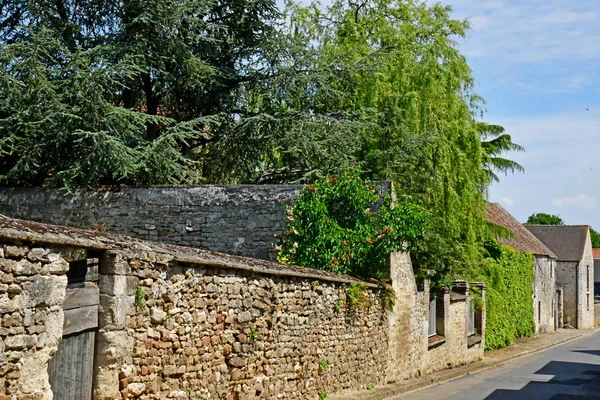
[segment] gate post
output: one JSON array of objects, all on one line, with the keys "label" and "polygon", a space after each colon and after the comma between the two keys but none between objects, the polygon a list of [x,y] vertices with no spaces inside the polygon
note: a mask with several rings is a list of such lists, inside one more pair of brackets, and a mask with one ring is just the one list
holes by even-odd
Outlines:
[{"label": "gate post", "polygon": [[133,345],[133,338],[129,336],[128,331],[130,316],[134,306],[134,297],[138,282],[137,278],[130,276],[131,270],[128,259],[122,251],[107,251],[102,258],[100,265],[99,287],[100,291],[99,328],[96,343],[96,362],[94,368],[94,399],[99,400],[114,399],[120,397],[119,376],[120,369],[124,364],[132,363]]}]

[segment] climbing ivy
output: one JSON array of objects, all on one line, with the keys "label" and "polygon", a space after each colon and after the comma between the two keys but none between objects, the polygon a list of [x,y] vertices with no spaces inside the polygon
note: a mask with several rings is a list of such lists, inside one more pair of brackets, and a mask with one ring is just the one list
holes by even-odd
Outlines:
[{"label": "climbing ivy", "polygon": [[516,338],[533,336],[535,330],[533,300],[534,256],[529,253],[522,253],[493,241],[487,241],[484,246],[484,257],[481,266],[468,272],[468,279],[483,281],[487,284],[486,303],[486,337],[485,344],[487,350],[500,348],[510,345]]}]

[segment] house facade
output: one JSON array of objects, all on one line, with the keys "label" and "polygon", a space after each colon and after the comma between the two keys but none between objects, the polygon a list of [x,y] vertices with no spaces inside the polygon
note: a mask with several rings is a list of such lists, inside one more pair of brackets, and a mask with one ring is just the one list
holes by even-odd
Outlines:
[{"label": "house facade", "polygon": [[583,329],[592,328],[594,324],[594,263],[589,226],[583,225],[562,226],[552,225],[524,225],[527,229],[551,250],[557,256],[556,269],[556,285],[562,289],[563,297],[563,325]]},{"label": "house facade", "polygon": [[594,261],[594,296],[600,296],[600,248],[594,248],[592,249]]},{"label": "house facade", "polygon": [[504,228],[512,233],[512,237],[499,236],[497,239],[499,243],[512,248],[518,251],[531,253],[535,256],[534,263],[533,302],[536,333],[543,333],[554,330],[560,325],[560,295],[557,296],[556,285],[556,272],[557,256],[507,211],[497,203],[486,203],[486,217],[488,221]]}]

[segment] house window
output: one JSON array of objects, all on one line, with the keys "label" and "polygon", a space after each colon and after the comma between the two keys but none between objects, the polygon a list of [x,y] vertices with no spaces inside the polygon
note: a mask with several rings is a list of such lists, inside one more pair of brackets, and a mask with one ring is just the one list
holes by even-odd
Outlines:
[{"label": "house window", "polygon": [[475,319],[475,306],[473,302],[472,301],[471,297],[467,297],[467,312],[468,310],[467,319],[467,330],[468,336],[476,335],[476,331],[475,326],[476,326]]},{"label": "house window", "polygon": [[538,301],[538,322],[541,323],[541,301]]},{"label": "house window", "polygon": [[[590,285],[590,267],[588,264],[587,269],[587,280],[586,278],[587,286],[587,290],[589,293]],[[588,296],[589,298],[589,295]]]},{"label": "house window", "polygon": [[431,299],[429,303],[429,326],[428,330],[429,344],[430,349],[438,346],[446,342],[445,336],[445,308],[444,306],[445,292],[441,291],[435,299]]},{"label": "house window", "polygon": [[590,295],[591,294],[587,293],[587,311],[591,310],[590,309]]},{"label": "house window", "polygon": [[554,265],[553,264],[552,260],[549,261],[550,269],[550,277],[553,278]]},{"label": "house window", "polygon": [[436,335],[437,333],[436,318],[437,320],[436,305],[436,299],[431,299],[429,303],[429,327],[428,336],[430,337]]}]

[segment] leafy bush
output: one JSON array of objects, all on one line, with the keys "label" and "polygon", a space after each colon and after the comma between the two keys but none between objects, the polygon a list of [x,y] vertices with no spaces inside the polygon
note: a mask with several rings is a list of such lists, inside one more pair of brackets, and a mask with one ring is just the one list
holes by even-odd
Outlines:
[{"label": "leafy bush", "polygon": [[505,246],[500,245],[494,241],[488,241],[485,246],[488,257],[484,258],[480,269],[472,279],[482,280],[487,284],[486,305],[486,349],[495,349],[507,346],[519,337],[531,337],[535,332],[533,301],[534,255],[527,253],[522,253]]},{"label": "leafy bush", "polygon": [[291,263],[311,268],[352,275],[363,278],[383,279],[389,253],[400,250],[410,250],[419,244],[427,228],[427,216],[421,207],[409,201],[394,202],[389,192],[380,194],[382,188],[378,185],[362,179],[358,169],[344,168],[338,177],[329,177],[303,189],[293,207],[288,208],[288,231],[278,245],[280,262]]}]

